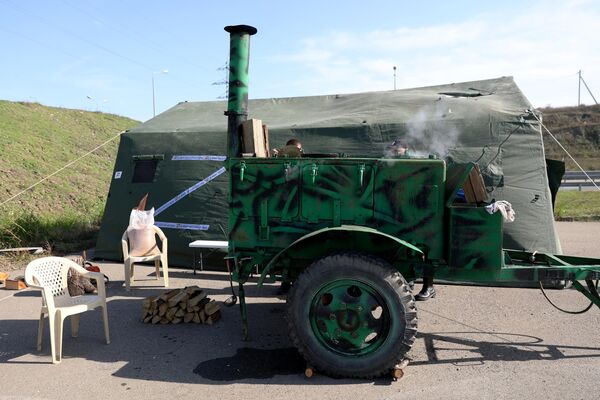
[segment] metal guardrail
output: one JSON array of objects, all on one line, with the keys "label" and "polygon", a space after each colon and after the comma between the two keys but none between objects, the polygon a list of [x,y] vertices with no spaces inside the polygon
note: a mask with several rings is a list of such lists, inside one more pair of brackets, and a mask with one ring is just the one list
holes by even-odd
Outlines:
[{"label": "metal guardrail", "polygon": [[593,181],[593,183],[582,171],[566,171],[561,182],[561,188],[570,188],[577,187],[580,192],[583,188],[594,187],[594,183],[600,187],[600,171],[585,171]]}]

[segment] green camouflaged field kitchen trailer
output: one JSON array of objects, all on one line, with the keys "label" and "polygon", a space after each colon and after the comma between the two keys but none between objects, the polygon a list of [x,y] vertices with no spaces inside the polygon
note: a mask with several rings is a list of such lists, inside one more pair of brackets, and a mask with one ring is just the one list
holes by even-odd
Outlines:
[{"label": "green camouflaged field kitchen trailer", "polygon": [[[397,137],[407,140],[416,152],[433,153],[456,162],[477,161],[481,168],[490,197],[511,202],[517,214],[516,222],[504,225],[504,248],[561,253],[553,222],[552,207],[540,126],[526,111],[533,108],[510,76],[494,79],[394,91],[288,98],[249,100],[249,118],[258,118],[268,125],[271,147],[281,147],[290,137],[298,138],[310,153],[343,153],[352,157],[376,157],[382,155],[386,146]],[[150,193],[148,205],[156,207],[156,222],[169,238],[169,260],[172,265],[190,266],[193,257],[187,243],[197,239],[224,240],[228,217],[227,198],[227,173],[224,168],[226,145],[225,101],[181,103],[122,135],[96,249],[96,257],[116,260],[120,259],[120,238],[127,225],[130,211],[145,193]]]}]

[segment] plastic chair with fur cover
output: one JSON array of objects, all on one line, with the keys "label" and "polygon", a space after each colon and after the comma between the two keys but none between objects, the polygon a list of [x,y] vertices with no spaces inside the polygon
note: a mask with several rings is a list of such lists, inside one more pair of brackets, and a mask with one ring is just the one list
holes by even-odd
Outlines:
[{"label": "plastic chair with fur cover", "polygon": [[[103,274],[86,270],[76,263],[68,259],[59,257],[43,257],[30,262],[26,268],[25,277],[28,286],[42,291],[42,304],[38,329],[37,349],[41,351],[43,333],[44,319],[48,314],[52,359],[52,363],[60,363],[62,358],[62,347],[63,325],[65,318],[70,316],[72,337],[77,337],[79,330],[79,314],[101,306],[106,344],[110,343],[106,297],[106,292]],[[83,276],[93,279],[97,282],[97,295],[70,296],[68,289],[68,273],[71,268]]]},{"label": "plastic chair with fur cover", "polygon": [[[164,282],[165,287],[169,287],[168,266],[168,261],[167,257],[168,251],[168,239],[159,227],[152,225],[151,227],[140,229],[129,229],[125,231],[122,237],[122,249],[124,261],[126,291],[130,291],[130,283],[134,281],[134,263],[149,262],[154,261],[156,273],[156,280],[160,279],[160,266],[162,263]],[[153,235],[157,235],[161,241],[161,247],[159,248]],[[129,247],[130,243],[132,247],[130,252]]]}]

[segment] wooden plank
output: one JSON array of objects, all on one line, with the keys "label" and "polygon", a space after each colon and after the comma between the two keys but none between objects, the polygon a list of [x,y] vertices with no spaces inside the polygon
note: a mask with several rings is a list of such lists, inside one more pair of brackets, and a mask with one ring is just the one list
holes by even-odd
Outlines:
[{"label": "wooden plank", "polygon": [[168,309],[168,307],[167,303],[162,303],[158,308],[158,315],[162,317],[165,315]]},{"label": "wooden plank", "polygon": [[187,300],[189,297],[189,296],[185,291],[181,291],[181,292],[169,299],[168,302],[169,307],[172,307],[178,304],[179,302]]},{"label": "wooden plank", "polygon": [[207,304],[206,305],[204,309],[205,313],[210,316],[211,315],[220,310],[220,305],[213,300]]},{"label": "wooden plank", "polygon": [[198,304],[198,305],[202,311],[206,305],[207,304],[211,301],[210,300],[209,298],[203,298]]},{"label": "wooden plank", "polygon": [[202,290],[201,291],[201,292],[194,297],[192,298],[188,301],[188,305],[192,307],[197,306],[205,297],[206,299],[206,292]]},{"label": "wooden plank", "polygon": [[165,318],[170,321],[173,319],[177,311],[177,308],[172,308],[168,309],[165,315]]},{"label": "wooden plank", "polygon": [[465,198],[468,203],[477,204],[482,202],[486,199],[487,195],[485,184],[478,165],[476,163],[473,168],[470,172],[463,188],[465,194]]},{"label": "wooden plank", "polygon": [[194,294],[202,290],[201,288],[196,285],[192,285],[194,286],[189,286],[184,288],[185,292],[189,294],[191,298]]},{"label": "wooden plank", "polygon": [[242,153],[253,153],[257,157],[267,157],[266,144],[262,126],[262,121],[258,119],[250,119],[242,123]]},{"label": "wooden plank", "polygon": [[179,289],[173,289],[163,293],[159,298],[166,302],[167,301],[171,299],[173,297],[179,294],[182,291]]},{"label": "wooden plank", "polygon": [[264,140],[263,141],[265,148],[266,153],[266,157],[271,157],[270,151],[269,138],[268,126],[264,124],[262,125],[263,131],[263,136]]},{"label": "wooden plank", "polygon": [[195,323],[201,323],[201,320],[198,312],[195,312],[192,320]]}]

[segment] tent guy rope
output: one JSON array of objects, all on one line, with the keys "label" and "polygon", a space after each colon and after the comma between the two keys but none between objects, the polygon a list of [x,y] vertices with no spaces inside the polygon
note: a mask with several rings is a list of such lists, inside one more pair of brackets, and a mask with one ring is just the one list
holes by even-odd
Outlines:
[{"label": "tent guy rope", "polygon": [[575,159],[567,150],[550,131],[542,122],[538,117],[533,111],[530,111],[530,114],[540,123],[541,127],[545,129],[545,130],[555,141],[560,147],[578,167],[590,181],[596,189],[600,190],[600,188],[588,174]]},{"label": "tent guy rope", "polygon": [[24,189],[0,203],[0,207],[14,199],[43,182],[67,168],[84,158],[93,153],[102,147],[106,145],[118,137],[126,131],[123,131],[112,137],[107,140],[93,149],[89,151],[83,155],[68,163],[54,172],[41,179],[35,183]]}]

